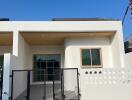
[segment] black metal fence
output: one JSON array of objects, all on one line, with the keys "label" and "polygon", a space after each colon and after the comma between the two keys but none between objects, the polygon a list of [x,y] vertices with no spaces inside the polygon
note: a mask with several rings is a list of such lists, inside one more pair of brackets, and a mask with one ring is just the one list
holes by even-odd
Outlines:
[{"label": "black metal fence", "polygon": [[[36,70],[12,70],[11,81],[10,88],[11,86],[10,96],[10,100],[80,100],[79,85],[79,75],[78,68],[55,68],[53,69],[52,67],[52,73],[48,74],[46,69]],[[39,72],[39,76],[37,76],[38,74]]]}]

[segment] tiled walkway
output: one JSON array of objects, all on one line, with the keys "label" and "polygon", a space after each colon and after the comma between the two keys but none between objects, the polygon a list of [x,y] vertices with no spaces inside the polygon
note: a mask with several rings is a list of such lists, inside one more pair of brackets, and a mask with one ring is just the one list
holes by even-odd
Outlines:
[{"label": "tiled walkway", "polygon": [[[43,99],[44,95],[44,85],[32,85],[31,88],[31,96],[30,100],[45,100]],[[46,84],[46,100],[53,100],[53,91],[52,84],[48,84],[47,86]],[[65,100],[78,100],[76,99],[77,97],[75,94],[75,92],[69,91],[65,91],[65,96],[66,96]],[[56,85],[55,86],[55,96],[56,100],[61,100],[61,88],[59,84],[58,84]],[[24,92],[19,96],[18,96],[16,100],[26,100],[26,96],[25,98],[26,94],[26,91]]]}]

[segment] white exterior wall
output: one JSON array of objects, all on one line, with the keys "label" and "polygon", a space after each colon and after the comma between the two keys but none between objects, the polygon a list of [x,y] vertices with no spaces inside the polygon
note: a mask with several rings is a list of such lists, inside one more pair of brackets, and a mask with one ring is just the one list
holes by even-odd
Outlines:
[{"label": "white exterior wall", "polygon": [[20,66],[16,69],[20,69],[18,70],[23,69],[21,70],[26,69],[28,68],[28,61],[29,63],[28,59],[29,61],[29,56],[28,56],[30,52],[30,49],[28,45],[20,34],[17,36],[19,36],[18,45],[18,52],[19,64]]},{"label": "white exterior wall", "polygon": [[82,67],[81,62],[81,49],[92,48],[101,48],[102,67],[105,68],[110,68],[114,67],[112,60],[112,52],[110,40],[109,38],[89,38],[87,39],[67,39],[65,42],[65,67],[71,68],[72,67],[81,69],[80,68]]},{"label": "white exterior wall", "polygon": [[124,57],[125,63],[125,67],[132,68],[132,52],[128,53],[126,53]]},{"label": "white exterior wall", "polygon": [[[116,35],[114,39],[112,44],[113,56],[113,64],[114,62],[116,66],[113,67],[124,67],[124,53],[123,38],[122,25],[120,21],[34,21],[36,22],[32,21],[28,22],[29,21],[10,21],[8,22],[0,22],[0,31],[4,32],[5,31],[16,31],[22,32],[20,31],[26,32],[24,31],[29,32],[27,31],[31,32],[35,31],[39,32],[107,32],[112,31],[116,32]],[[17,53],[15,45],[13,49],[14,53]],[[16,37],[12,37],[15,38],[12,40],[14,41],[14,39],[18,39]],[[118,60],[116,59],[121,58]],[[16,44],[14,42],[12,43]],[[117,55],[116,57],[114,56]],[[100,33],[96,33],[98,34]]]},{"label": "white exterior wall", "polygon": [[23,61],[24,66],[27,66],[24,68],[29,69],[33,69],[33,56],[36,54],[60,54],[61,56],[61,66],[63,69],[64,63],[64,46],[58,46],[60,45],[56,46],[55,45],[51,46],[43,46],[45,45],[41,46],[29,46],[25,41],[26,45],[23,45],[27,47],[23,47],[24,49],[25,50],[21,49],[23,52],[21,52],[21,59],[25,59]]},{"label": "white exterior wall", "polygon": [[111,42],[112,52],[112,58],[114,66],[114,68],[124,68],[125,67],[124,64],[124,54],[125,56],[124,44],[122,31],[122,27],[120,25],[120,27],[114,36],[114,37],[111,38]]},{"label": "white exterior wall", "polygon": [[20,31],[38,31],[43,32],[41,31],[56,32],[61,31],[65,32],[70,31],[71,33],[71,31],[75,32],[73,31],[86,32],[91,32],[108,31],[115,31],[120,29],[122,24],[121,25],[121,21],[11,21],[7,22],[0,22],[0,31],[4,32],[11,31],[19,30]]},{"label": "white exterior wall", "polygon": [[[64,65],[64,46],[54,46],[56,45],[52,46],[29,46],[26,42],[26,40],[25,42],[22,36],[21,38],[21,43],[19,47],[20,49],[19,54],[18,58],[19,56],[19,58],[21,62],[22,60],[21,65],[23,65],[21,68],[24,69],[31,69],[29,70],[33,69],[33,55],[38,54],[61,54],[61,66],[63,69]],[[19,66],[18,68],[14,68],[20,70],[20,68]],[[32,75],[31,78],[32,79]],[[32,82],[32,80],[30,81]]]},{"label": "white exterior wall", "polygon": [[[86,38],[88,39],[84,38],[86,39],[66,39],[65,42],[65,68],[78,68],[79,70],[80,75],[82,74],[81,71],[82,69],[86,70],[90,68],[82,68],[81,61],[81,49],[86,48],[100,48],[101,50],[101,56],[102,64],[102,68],[113,68],[114,66],[112,58],[112,52],[111,43],[109,38]],[[68,90],[75,90],[76,84],[75,85],[76,79],[77,78],[73,78],[73,76],[76,77],[76,72],[70,71],[72,72],[65,71],[65,89]],[[82,81],[86,81],[84,80],[82,79]]]}]

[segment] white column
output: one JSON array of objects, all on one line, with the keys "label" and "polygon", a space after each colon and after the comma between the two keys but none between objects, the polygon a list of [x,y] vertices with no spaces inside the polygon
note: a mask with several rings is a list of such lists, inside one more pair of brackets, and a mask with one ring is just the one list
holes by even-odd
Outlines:
[{"label": "white column", "polygon": [[119,49],[121,62],[121,67],[124,68],[124,67],[128,67],[130,66],[125,66],[124,57],[125,55],[124,42],[123,36],[122,25],[120,25],[120,28],[117,32],[118,37]]},{"label": "white column", "polygon": [[69,68],[73,67],[72,62],[72,54],[70,45],[68,43],[69,41],[67,40],[69,39],[65,40],[64,44],[65,48],[65,57],[64,68]]},{"label": "white column", "polygon": [[10,59],[11,55],[9,54],[4,54],[4,61],[3,74],[3,87],[2,100],[9,100],[9,95],[10,97],[9,90],[9,84],[10,76],[9,78],[10,72],[10,66],[11,62]]},{"label": "white column", "polygon": [[18,31],[14,31],[13,34],[13,55],[18,56],[18,53],[19,49],[18,51],[19,47],[19,32]]},{"label": "white column", "polygon": [[[64,70],[64,84],[65,90],[70,91],[74,91],[76,86],[76,75],[75,70]],[[74,53],[72,49],[72,46],[69,40],[67,40],[69,39],[65,40],[65,63],[64,68],[74,68],[73,62],[74,64],[73,59],[74,61],[73,57]]]}]

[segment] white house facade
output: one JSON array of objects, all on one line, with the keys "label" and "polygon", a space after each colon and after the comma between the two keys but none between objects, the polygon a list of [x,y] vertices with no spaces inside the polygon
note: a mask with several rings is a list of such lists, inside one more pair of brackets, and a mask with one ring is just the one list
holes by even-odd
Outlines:
[{"label": "white house facade", "polygon": [[[131,75],[131,70],[129,70],[129,66],[124,59],[125,58],[122,25],[120,21],[0,21],[0,63],[3,68],[3,85],[2,100],[7,100],[10,98],[11,100],[62,100],[62,98],[68,100],[98,100],[115,100],[131,100],[132,98],[131,94],[132,90]],[[47,93],[44,99],[38,95],[44,93],[40,90],[36,90],[36,86],[42,86],[42,88],[49,85],[53,86],[53,84],[60,84],[60,90],[63,95],[60,94],[61,97],[57,97],[61,99],[57,99],[56,93],[52,93],[53,97],[48,98]],[[30,94],[29,98],[22,99],[21,95],[25,92]],[[77,97],[68,96],[68,91],[70,91],[69,95],[73,93]],[[63,74],[57,75],[63,68]],[[27,78],[29,78],[31,84],[28,84]],[[37,93],[32,93],[34,87]],[[14,70],[14,76],[12,76],[12,70]],[[53,91],[58,90],[53,88],[55,87],[52,87]],[[12,87],[12,77],[14,78]],[[30,86],[30,91],[28,91],[28,86]],[[34,98],[32,94],[37,94]],[[30,75],[28,76],[28,71],[30,71]],[[55,78],[52,74],[56,74]],[[63,75],[63,77],[60,76]]]}]

